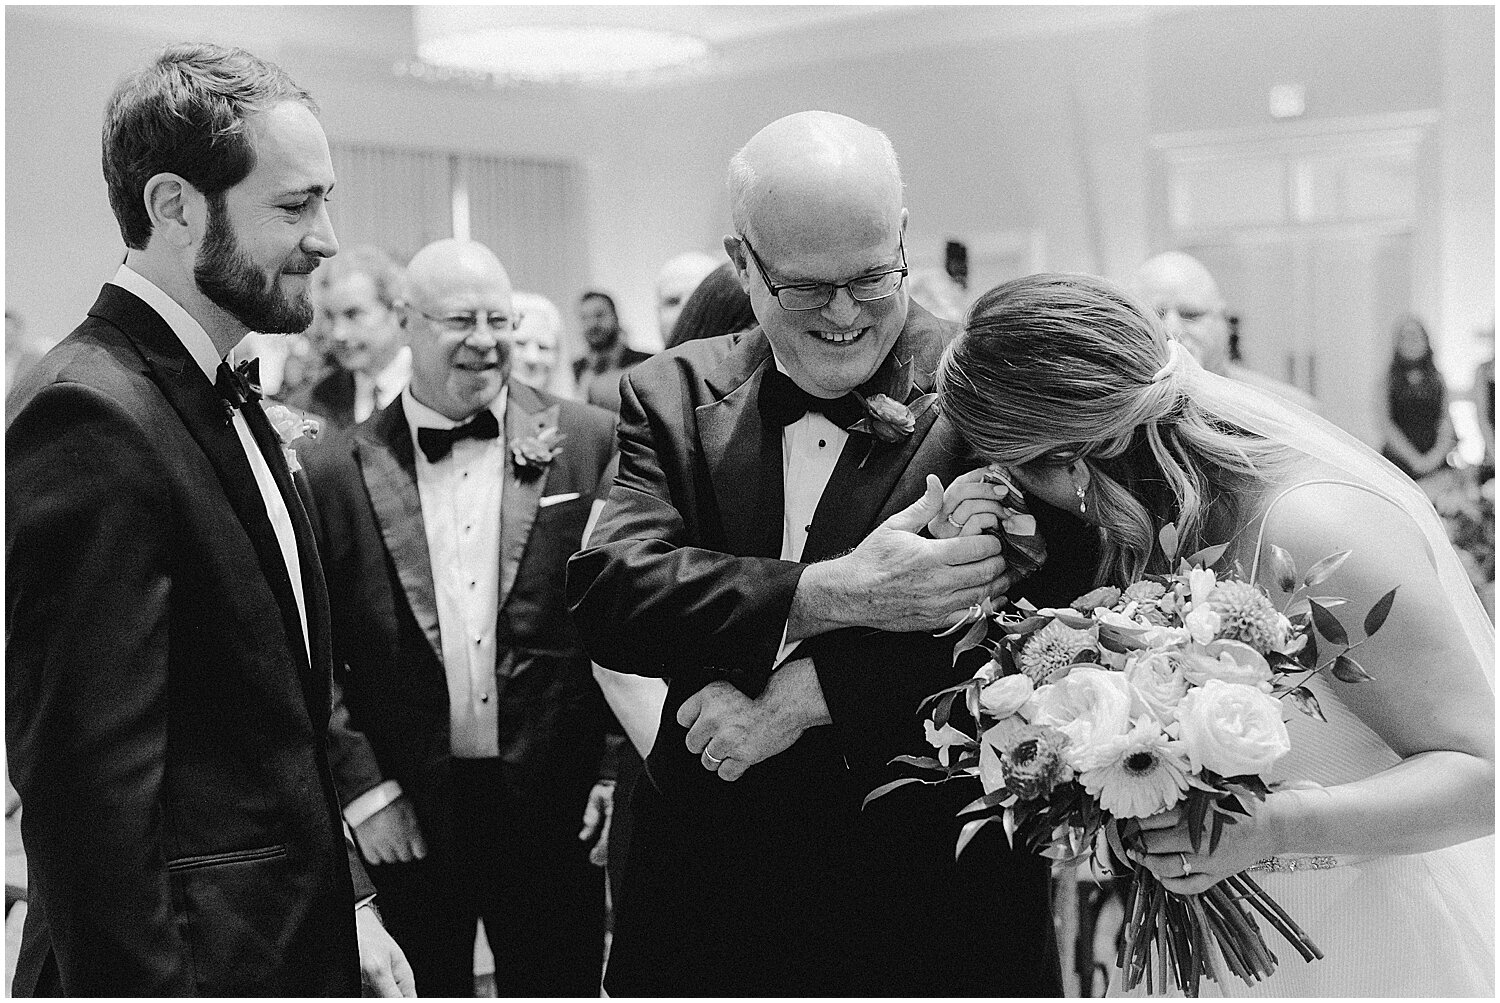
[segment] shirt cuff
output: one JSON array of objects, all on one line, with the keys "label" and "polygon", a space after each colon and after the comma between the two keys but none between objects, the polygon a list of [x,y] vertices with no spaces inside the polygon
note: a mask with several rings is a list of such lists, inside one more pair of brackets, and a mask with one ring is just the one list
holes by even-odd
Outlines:
[{"label": "shirt cuff", "polygon": [[787,637],[790,625],[789,620],[783,630],[783,634],[777,654],[773,664],[773,671],[785,663],[800,645],[801,641],[788,642]]},{"label": "shirt cuff", "polygon": [[346,806],[343,813],[345,820],[351,828],[356,828],[375,814],[399,798],[403,792],[398,782],[394,780],[387,780],[357,797]]}]

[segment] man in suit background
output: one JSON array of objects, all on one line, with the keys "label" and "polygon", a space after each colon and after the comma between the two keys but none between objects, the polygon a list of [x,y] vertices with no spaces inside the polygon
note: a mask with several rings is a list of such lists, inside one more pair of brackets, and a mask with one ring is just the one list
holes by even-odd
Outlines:
[{"label": "man in suit background", "polygon": [[386,252],[372,245],[346,249],[316,277],[315,300],[334,366],[326,375],[298,389],[285,399],[290,406],[315,416],[341,430],[363,420],[395,399],[409,379],[410,357],[395,308],[402,270]]},{"label": "man in suit background", "polygon": [[482,917],[496,965],[496,991],[499,996],[596,995],[603,962],[604,880],[578,830],[588,810],[606,808],[613,781],[601,781],[607,711],[563,602],[565,561],[579,546],[594,496],[606,488],[613,451],[613,416],[589,405],[557,398],[511,378],[512,288],[504,269],[487,247],[446,239],[424,248],[409,264],[400,312],[412,352],[412,382],[394,403],[344,437],[307,452],[312,510],[330,589],[343,706],[336,713],[335,768],[348,819],[380,892],[383,915],[405,947],[424,994],[472,996],[475,917]]},{"label": "man in suit background", "polygon": [[[917,534],[941,509],[943,481],[978,464],[926,398],[941,351],[957,329],[910,303],[903,288],[905,211],[895,154],[883,134],[843,116],[811,111],[781,119],[760,131],[730,164],[730,197],[736,231],[724,240],[761,326],[742,335],[688,342],[634,368],[622,382],[621,468],[589,546],[570,562],[569,595],[589,652],[605,668],[671,680],[660,729],[632,803],[637,818],[605,984],[610,995],[1058,995],[1060,990],[1045,863],[981,834],[956,864],[957,811],[975,791],[910,784],[860,810],[863,795],[894,775],[886,763],[897,753],[926,751],[917,702],[969,673],[951,664],[952,639],[930,636],[963,609],[1008,585],[1000,541],[988,535],[937,541]],[[1071,529],[1037,513],[1057,541]],[[1087,589],[1086,568],[1074,567],[1076,593]]]},{"label": "man in suit background", "polygon": [[587,291],[579,298],[578,313],[586,344],[586,354],[573,362],[572,367],[579,398],[617,413],[620,405],[618,382],[622,371],[650,357],[649,353],[633,349],[626,343],[613,298],[601,291]]},{"label": "man in suit background", "polygon": [[278,438],[248,381],[224,358],[248,331],[300,332],[310,321],[309,275],[338,248],[324,205],[335,178],[313,100],[282,71],[242,50],[188,44],[174,47],[117,88],[105,116],[104,166],[109,196],[129,252],[82,324],[13,389],[6,430],[7,742],[11,775],[23,804],[31,903],[14,988],[17,995],[358,995],[363,970],[382,995],[413,995],[409,969],[368,906],[368,881],[346,847],[327,750],[331,671],[327,599],[311,532]]}]

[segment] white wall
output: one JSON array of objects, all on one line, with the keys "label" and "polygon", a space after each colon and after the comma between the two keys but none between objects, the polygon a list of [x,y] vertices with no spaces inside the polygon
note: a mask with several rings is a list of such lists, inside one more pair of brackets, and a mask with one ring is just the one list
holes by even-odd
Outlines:
[{"label": "white wall", "polygon": [[[320,45],[335,17],[328,9],[184,7],[79,11],[8,7],[6,23],[6,300],[37,330],[60,334],[72,327],[122,254],[98,168],[101,111],[114,82],[175,37],[242,43],[281,63],[319,99],[329,136],[348,141],[571,159],[586,168],[589,269],[594,283],[615,293],[633,340],[649,346],[656,338],[652,285],[661,262],[689,247],[716,253],[728,224],[721,172],[730,154],[765,122],[810,106],[845,112],[888,131],[904,164],[912,235],[929,245],[1016,229],[1041,233],[1047,268],[1092,271],[1122,279],[1152,250],[1158,195],[1152,189],[1147,155],[1152,134],[1263,124],[1268,83],[1299,80],[1308,83],[1309,119],[1435,108],[1443,124],[1437,139],[1414,286],[1445,353],[1494,313],[1493,8],[1177,8],[1067,34],[977,41],[983,8],[951,8],[957,36],[900,54],[878,20],[830,31],[826,57],[798,68],[637,92],[488,91],[401,81],[379,64],[353,56],[351,39]],[[370,40],[388,46],[405,36],[405,7],[368,9]]]}]

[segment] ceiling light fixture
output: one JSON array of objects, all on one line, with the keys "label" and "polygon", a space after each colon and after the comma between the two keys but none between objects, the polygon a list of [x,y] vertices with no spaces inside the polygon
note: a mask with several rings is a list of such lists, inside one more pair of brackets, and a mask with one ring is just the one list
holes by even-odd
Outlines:
[{"label": "ceiling light fixture", "polygon": [[600,23],[583,23],[576,15],[558,23],[537,23],[567,8],[418,6],[413,11],[418,61],[440,72],[424,72],[411,65],[400,71],[412,76],[435,79],[488,77],[492,83],[536,83],[633,82],[654,79],[701,64],[712,51],[704,39],[679,31],[638,23],[623,23],[618,12],[629,8],[572,8],[573,12],[586,11]]}]

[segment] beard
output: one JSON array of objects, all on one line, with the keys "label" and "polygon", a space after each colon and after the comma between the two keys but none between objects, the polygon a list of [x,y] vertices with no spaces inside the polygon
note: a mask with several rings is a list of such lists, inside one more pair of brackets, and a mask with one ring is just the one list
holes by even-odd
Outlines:
[{"label": "beard", "polygon": [[[314,308],[306,290],[295,296],[282,295],[275,278],[267,278],[240,246],[229,222],[223,196],[209,198],[209,219],[204,241],[194,265],[194,277],[198,288],[204,295],[250,330],[262,333],[296,333],[304,331],[314,319]],[[311,258],[309,271],[317,265],[317,258]]]}]

